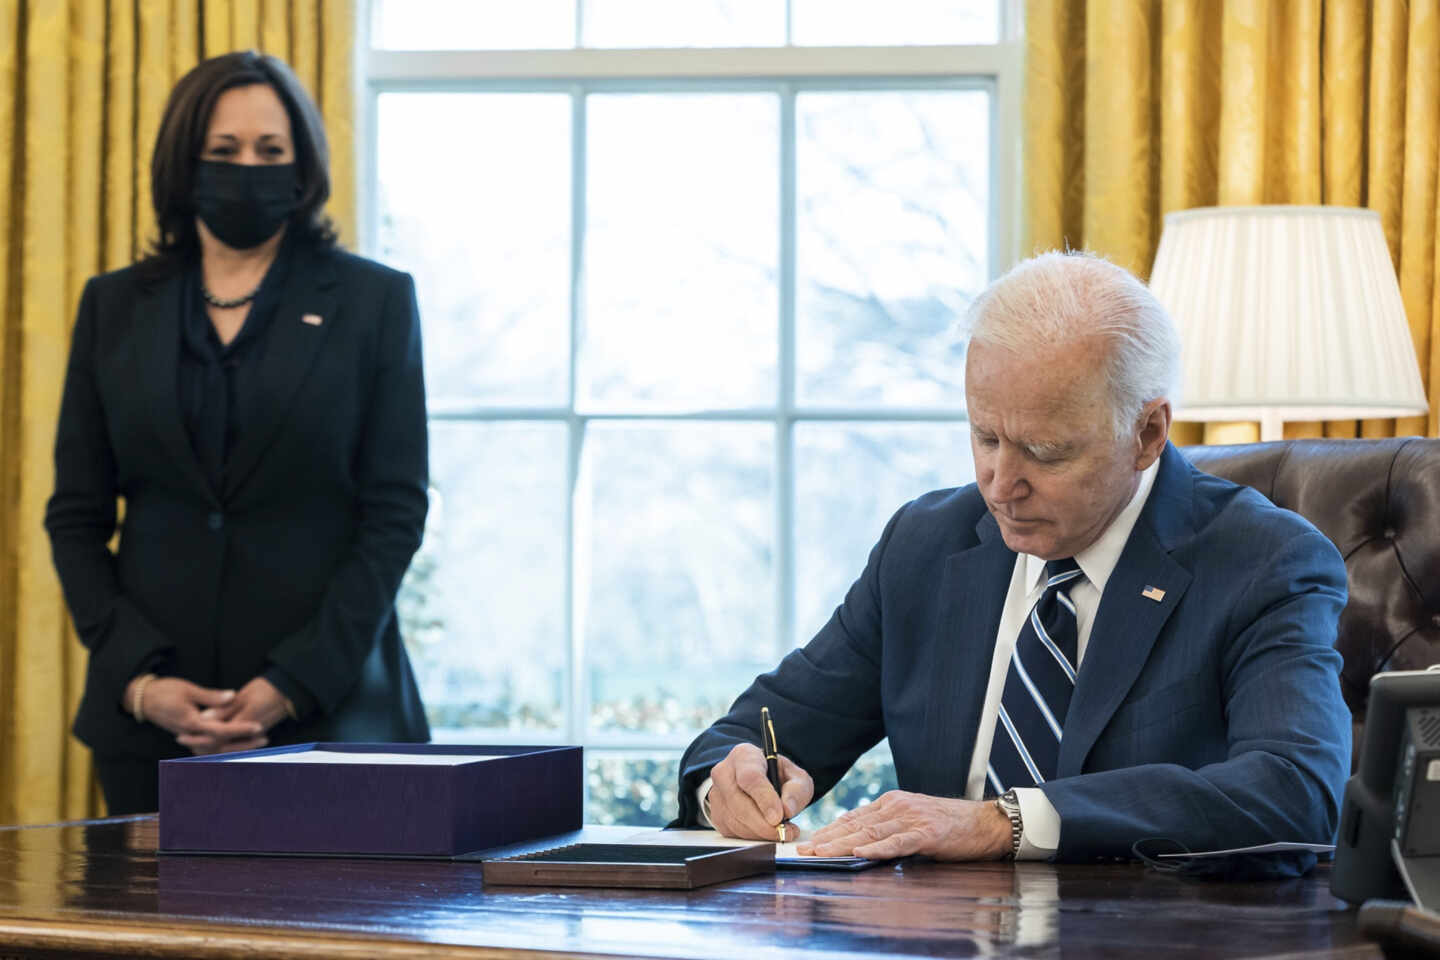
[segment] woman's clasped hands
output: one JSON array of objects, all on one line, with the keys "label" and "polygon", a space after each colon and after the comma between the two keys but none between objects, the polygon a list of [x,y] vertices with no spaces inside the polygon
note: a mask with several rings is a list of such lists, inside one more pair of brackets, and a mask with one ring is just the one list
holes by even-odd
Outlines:
[{"label": "woman's clasped hands", "polygon": [[[288,715],[286,699],[271,682],[263,677],[255,677],[237,691],[210,688],[176,677],[155,676],[148,679],[137,677],[126,688],[124,705],[129,712],[174,734],[176,741],[198,755],[256,749],[268,745],[266,733]],[[140,711],[135,708],[137,686],[143,682]]]}]

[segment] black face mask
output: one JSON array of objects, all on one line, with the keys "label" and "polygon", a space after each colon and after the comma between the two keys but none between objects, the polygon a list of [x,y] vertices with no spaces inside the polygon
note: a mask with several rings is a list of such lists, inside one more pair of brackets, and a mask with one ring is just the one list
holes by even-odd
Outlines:
[{"label": "black face mask", "polygon": [[271,165],[248,165],[202,160],[196,167],[193,200],[197,215],[214,236],[231,248],[242,250],[253,248],[274,236],[297,207],[300,193],[295,164]]}]

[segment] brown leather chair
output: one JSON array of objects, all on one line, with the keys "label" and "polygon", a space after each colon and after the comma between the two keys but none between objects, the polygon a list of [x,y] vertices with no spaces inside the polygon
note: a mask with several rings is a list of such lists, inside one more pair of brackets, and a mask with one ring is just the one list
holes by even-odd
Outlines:
[{"label": "brown leather chair", "polygon": [[1188,458],[1201,470],[1252,487],[1278,505],[1304,516],[1335,543],[1346,563],[1350,598],[1341,616],[1336,646],[1343,656],[1342,690],[1355,722],[1355,746],[1358,750],[1372,674],[1384,671],[1418,669],[1440,662],[1440,439],[1396,438],[1392,439],[1299,440],[1271,443],[1183,448]]}]

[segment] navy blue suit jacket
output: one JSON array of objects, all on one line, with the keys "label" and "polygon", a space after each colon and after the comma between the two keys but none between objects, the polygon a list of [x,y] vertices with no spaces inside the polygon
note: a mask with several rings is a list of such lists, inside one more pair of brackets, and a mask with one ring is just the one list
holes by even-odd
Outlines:
[{"label": "navy blue suit jacket", "polygon": [[[1167,443],[1151,493],[1101,598],[1064,727],[1056,777],[1041,787],[1061,817],[1059,860],[1130,855],[1135,840],[1170,837],[1197,851],[1276,841],[1332,842],[1350,755],[1350,718],[1337,682],[1341,659],[1332,646],[1347,590],[1344,564],[1332,543],[1307,522],[1251,490],[1196,470]],[[890,521],[860,577],[817,637],[757,680],[687,751],[681,763],[680,820],[695,822],[695,788],[738,741],[758,742],[759,707],[769,705],[786,754],[812,774],[818,797],[830,789],[860,754],[888,735],[900,788],[949,798],[963,796],[990,672],[996,634],[1015,559],[974,485],[927,494],[901,508]],[[1141,594],[1152,586],[1165,592],[1159,603]]]}]

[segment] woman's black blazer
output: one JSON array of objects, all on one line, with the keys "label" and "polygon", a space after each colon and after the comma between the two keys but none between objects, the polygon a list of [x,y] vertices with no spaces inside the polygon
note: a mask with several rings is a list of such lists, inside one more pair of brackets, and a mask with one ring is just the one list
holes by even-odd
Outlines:
[{"label": "woman's black blazer", "polygon": [[[221,490],[207,482],[181,422],[177,382],[183,278],[146,280],[135,266],[93,278],[84,289],[74,333],[55,446],[55,490],[45,514],[55,563],[81,641],[90,651],[86,686],[73,731],[101,755],[155,757],[185,754],[164,729],[136,723],[120,706],[125,685],[154,655],[168,653],[175,674],[209,687],[236,688],[275,665],[313,697],[316,709],[271,731],[271,742],[322,740],[415,741],[429,739],[426,719],[393,612],[398,585],[422,536],[427,506],[427,434],[418,312],[411,277],[353,255],[299,245],[278,302],[256,374],[258,400],[226,463]],[[116,530],[116,496],[125,500],[117,551],[107,546]]]}]

